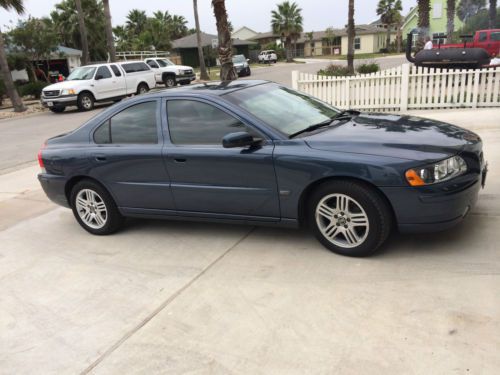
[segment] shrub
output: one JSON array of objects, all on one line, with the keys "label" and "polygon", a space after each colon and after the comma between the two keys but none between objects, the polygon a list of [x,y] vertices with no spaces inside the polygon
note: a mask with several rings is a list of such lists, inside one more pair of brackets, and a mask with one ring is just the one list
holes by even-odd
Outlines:
[{"label": "shrub", "polygon": [[316,73],[319,75],[328,76],[349,76],[350,74],[348,69],[347,66],[345,66],[330,64],[324,69],[322,69]]},{"label": "shrub", "polygon": [[18,87],[21,96],[31,96],[35,98],[35,99],[39,99],[43,88],[49,85],[49,83],[42,81],[38,81],[36,82],[31,82],[27,84]]},{"label": "shrub", "polygon": [[379,64],[372,62],[373,63],[368,63],[362,64],[357,66],[356,71],[361,74],[368,74],[377,72],[381,69],[380,68]]}]

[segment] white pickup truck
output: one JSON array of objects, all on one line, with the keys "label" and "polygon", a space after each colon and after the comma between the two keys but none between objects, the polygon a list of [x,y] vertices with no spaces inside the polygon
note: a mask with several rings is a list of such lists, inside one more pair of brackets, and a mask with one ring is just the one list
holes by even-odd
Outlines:
[{"label": "white pickup truck", "polygon": [[177,65],[170,61],[169,59],[165,58],[153,57],[155,58],[148,58],[144,60],[155,73],[156,81],[158,83],[163,83],[167,87],[173,87],[177,85],[177,83],[184,85],[188,84],[196,78],[193,68],[189,66]]},{"label": "white pickup truck", "polygon": [[41,101],[42,105],[49,108],[52,112],[59,113],[64,111],[67,106],[72,106],[76,105],[80,110],[85,111],[93,109],[95,102],[119,101],[125,97],[134,94],[141,94],[146,92],[155,87],[156,83],[154,74],[147,64],[141,61],[128,61],[114,63],[89,65],[76,68],[71,73],[66,80],[46,87],[42,90]]}]

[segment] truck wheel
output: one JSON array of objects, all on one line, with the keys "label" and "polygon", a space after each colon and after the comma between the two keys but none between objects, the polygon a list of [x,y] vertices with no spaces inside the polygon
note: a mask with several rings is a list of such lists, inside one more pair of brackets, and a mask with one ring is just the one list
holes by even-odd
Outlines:
[{"label": "truck wheel", "polygon": [[49,110],[54,113],[60,113],[64,112],[64,111],[66,107],[62,106],[53,106],[55,107],[50,107]]},{"label": "truck wheel", "polygon": [[93,109],[94,107],[94,98],[92,94],[87,92],[83,92],[85,93],[81,93],[78,97],[77,104],[78,108],[82,111],[88,111]]},{"label": "truck wheel", "polygon": [[139,95],[147,93],[149,90],[149,88],[147,84],[143,83],[140,83],[137,89],[137,95]]},{"label": "truck wheel", "polygon": [[329,250],[342,255],[358,257],[368,256],[374,253],[377,248],[385,242],[392,228],[392,214],[387,204],[379,194],[371,188],[360,183],[349,181],[331,181],[321,184],[311,195],[308,208],[308,221],[316,238]]},{"label": "truck wheel", "polygon": [[164,83],[167,88],[174,87],[175,87],[177,83],[175,77],[176,76],[170,75],[165,75],[163,81]]}]

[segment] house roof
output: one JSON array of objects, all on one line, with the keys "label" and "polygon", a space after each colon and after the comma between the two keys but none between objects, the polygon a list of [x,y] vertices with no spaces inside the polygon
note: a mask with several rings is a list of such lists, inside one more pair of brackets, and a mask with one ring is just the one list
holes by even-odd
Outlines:
[{"label": "house roof", "polygon": [[246,29],[247,30],[253,33],[258,34],[257,32],[250,28],[245,26],[244,26],[232,32],[234,33],[231,34],[235,34],[241,31]]},{"label": "house roof", "polygon": [[62,53],[68,56],[82,56],[82,51],[77,49],[74,49],[72,48],[59,45],[57,48],[57,52]]},{"label": "house roof", "polygon": [[[176,40],[172,41],[172,46],[174,49],[178,49],[197,48],[197,38],[196,33],[184,37]],[[201,36],[201,43],[203,47],[212,46],[212,40],[219,37],[216,35],[204,33],[202,31]],[[250,45],[255,44],[255,42],[237,39],[232,39],[233,46],[237,46]]]},{"label": "house roof", "polygon": [[280,38],[280,35],[275,33],[271,31],[267,32],[261,33],[256,33],[258,34],[251,39],[253,40],[257,40],[269,38]]}]

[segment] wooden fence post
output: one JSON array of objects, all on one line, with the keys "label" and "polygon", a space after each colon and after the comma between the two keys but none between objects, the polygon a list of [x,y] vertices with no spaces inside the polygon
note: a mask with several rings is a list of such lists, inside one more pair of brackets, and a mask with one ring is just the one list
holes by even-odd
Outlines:
[{"label": "wooden fence post", "polygon": [[293,72],[292,70],[292,88],[296,90],[298,90],[298,89],[299,71],[294,70]]},{"label": "wooden fence post", "polygon": [[408,110],[409,79],[410,75],[410,64],[406,64],[408,63],[402,65],[401,76],[401,89],[400,102],[401,100],[400,107],[400,111],[404,112]]},{"label": "wooden fence post", "polygon": [[475,70],[474,75],[473,98],[472,96],[472,108],[477,108],[479,91],[480,80],[481,76],[480,77],[481,71],[482,70]]},{"label": "wooden fence post", "polygon": [[351,108],[350,97],[350,78],[348,77],[346,77],[345,82],[346,91],[345,92],[345,100],[346,102],[345,109],[349,109]]}]

